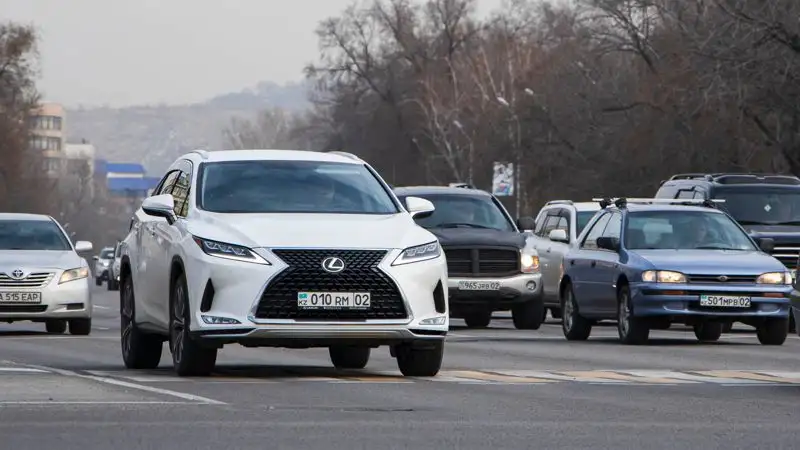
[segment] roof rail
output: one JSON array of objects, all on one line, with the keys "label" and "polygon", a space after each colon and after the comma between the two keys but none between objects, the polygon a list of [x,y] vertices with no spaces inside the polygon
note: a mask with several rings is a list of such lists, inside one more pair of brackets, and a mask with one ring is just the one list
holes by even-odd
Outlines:
[{"label": "roof rail", "polygon": [[705,173],[683,173],[681,174],[677,174],[670,177],[667,181],[676,180],[701,179],[705,179],[710,180],[712,179],[712,175]]},{"label": "roof rail", "polygon": [[678,205],[688,205],[703,206],[715,208],[717,203],[725,203],[725,199],[676,199],[654,198],[630,198],[621,197],[617,198],[593,198],[592,201],[598,202],[603,210],[612,204],[619,208],[625,208],[629,204],[655,204]]},{"label": "roof rail", "polygon": [[209,156],[209,152],[203,149],[195,149],[193,150],[192,150],[188,153],[196,153],[200,155],[202,159],[207,160]]},{"label": "roof rail", "polygon": [[359,161],[361,160],[359,157],[354,154],[348,152],[338,151],[329,151],[326,153],[334,154],[345,157],[351,159]]},{"label": "roof rail", "polygon": [[548,203],[545,204],[547,205],[565,204],[572,205],[574,202],[572,200],[554,200],[546,202]]},{"label": "roof rail", "polygon": [[727,174],[715,174],[713,180],[716,182],[723,184],[772,184],[795,185],[800,185],[800,178],[792,175],[772,174],[762,174],[750,173],[742,174],[731,173]]},{"label": "roof rail", "polygon": [[476,189],[471,184],[467,183],[449,183],[448,186],[450,187],[459,188],[472,189]]}]

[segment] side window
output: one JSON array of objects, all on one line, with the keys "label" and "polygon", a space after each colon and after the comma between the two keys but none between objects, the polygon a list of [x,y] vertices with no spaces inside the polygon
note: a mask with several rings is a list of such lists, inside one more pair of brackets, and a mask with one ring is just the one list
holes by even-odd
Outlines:
[{"label": "side window", "polygon": [[175,206],[174,209],[175,214],[180,217],[186,217],[188,210],[188,199],[190,188],[190,176],[186,172],[180,171],[178,174],[177,179],[171,192],[174,199]]},{"label": "side window", "polygon": [[665,184],[658,190],[655,197],[658,198],[667,198],[671,199],[674,198],[677,190],[677,186],[669,186]]},{"label": "side window", "polygon": [[545,223],[548,216],[548,212],[547,210],[543,210],[539,215],[536,222],[536,226],[534,231],[534,235],[535,234],[539,236],[543,236],[543,228]]},{"label": "side window", "polygon": [[695,191],[693,199],[705,199],[705,197],[704,192],[699,191]]},{"label": "side window", "polygon": [[164,194],[171,193],[177,177],[180,171],[172,171],[167,173],[157,189],[153,193],[153,195],[160,195]]},{"label": "side window", "polygon": [[616,213],[612,213],[611,217],[602,235],[604,237],[611,237],[619,239],[621,234],[622,216],[619,212],[614,212]]},{"label": "side window", "polygon": [[602,217],[601,216],[589,231],[580,247],[587,249],[597,249],[596,239],[601,236],[604,230],[610,219],[611,214],[606,213]]},{"label": "side window", "polygon": [[542,231],[544,237],[547,237],[551,231],[557,228],[559,221],[560,217],[556,215],[548,215],[546,219],[545,224]]},{"label": "side window", "polygon": [[681,199],[690,199],[695,198],[695,193],[691,190],[680,190],[676,198]]}]

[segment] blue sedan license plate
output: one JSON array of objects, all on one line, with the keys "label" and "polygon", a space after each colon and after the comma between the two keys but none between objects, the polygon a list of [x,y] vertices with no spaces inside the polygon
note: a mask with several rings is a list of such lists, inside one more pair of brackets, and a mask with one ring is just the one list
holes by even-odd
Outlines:
[{"label": "blue sedan license plate", "polygon": [[751,306],[751,297],[734,296],[712,295],[700,295],[700,306],[719,307],[747,308]]}]

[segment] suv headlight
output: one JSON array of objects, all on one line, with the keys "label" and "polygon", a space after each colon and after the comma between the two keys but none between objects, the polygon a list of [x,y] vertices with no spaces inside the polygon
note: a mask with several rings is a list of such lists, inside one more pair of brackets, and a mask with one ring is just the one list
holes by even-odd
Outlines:
[{"label": "suv headlight", "polygon": [[769,273],[765,273],[761,275],[757,278],[756,283],[761,284],[786,285],[793,285],[793,278],[791,272],[771,272]]},{"label": "suv headlight", "polygon": [[654,271],[644,271],[642,274],[642,281],[647,282],[670,283],[686,283],[686,279],[685,275],[679,272],[671,271]]},{"label": "suv headlight", "polygon": [[59,280],[59,284],[86,278],[89,276],[89,271],[88,267],[80,267],[78,268],[71,269],[63,272]]},{"label": "suv headlight", "polygon": [[522,273],[535,273],[539,271],[540,267],[540,261],[538,255],[534,255],[529,253],[521,252],[520,259],[520,265]]},{"label": "suv headlight", "polygon": [[438,240],[432,242],[407,248],[396,258],[392,265],[398,265],[411,263],[434,259],[440,256],[441,250]]},{"label": "suv headlight", "polygon": [[243,262],[247,262],[259,264],[271,265],[269,262],[249,248],[243,246],[215,241],[194,236],[193,239],[202,250],[207,254],[211,256],[232,260]]}]

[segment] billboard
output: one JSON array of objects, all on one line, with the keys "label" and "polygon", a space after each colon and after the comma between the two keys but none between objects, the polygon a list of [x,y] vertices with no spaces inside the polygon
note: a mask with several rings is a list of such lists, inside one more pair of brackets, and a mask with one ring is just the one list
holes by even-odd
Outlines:
[{"label": "billboard", "polygon": [[515,178],[514,169],[514,163],[507,163],[495,162],[494,164],[492,182],[492,193],[496,196],[514,196],[514,176]]}]

